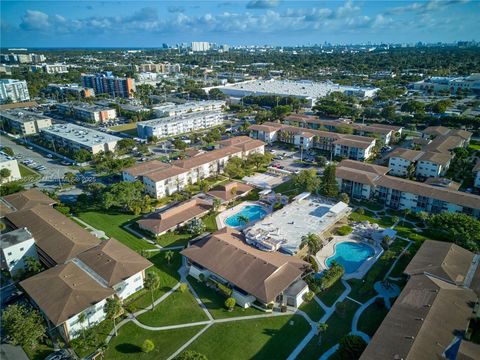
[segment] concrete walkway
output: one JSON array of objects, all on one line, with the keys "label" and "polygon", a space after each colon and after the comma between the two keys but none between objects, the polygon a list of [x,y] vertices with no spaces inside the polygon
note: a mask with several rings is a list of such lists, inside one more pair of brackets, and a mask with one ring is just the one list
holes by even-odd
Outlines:
[{"label": "concrete walkway", "polygon": [[72,215],[71,214],[71,218],[72,218],[77,222],[81,224],[88,230],[92,233],[98,238],[101,238],[108,239],[108,237],[103,230],[99,230],[93,227],[79,218]]}]

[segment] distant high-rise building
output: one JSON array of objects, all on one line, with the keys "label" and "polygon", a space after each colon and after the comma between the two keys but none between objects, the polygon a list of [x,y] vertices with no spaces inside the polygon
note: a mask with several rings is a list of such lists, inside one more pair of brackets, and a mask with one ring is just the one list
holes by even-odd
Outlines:
[{"label": "distant high-rise building", "polygon": [[94,89],[95,94],[108,94],[114,97],[132,98],[135,90],[135,80],[131,78],[124,78],[116,77],[110,72],[102,72],[104,73],[92,74],[81,74],[82,85],[85,87]]},{"label": "distant high-rise building", "polygon": [[4,79],[0,79],[0,103],[13,102],[18,102],[31,100],[30,99],[29,93],[26,80]]},{"label": "distant high-rise building", "polygon": [[207,42],[192,42],[191,47],[192,45],[192,51],[197,52],[202,52],[210,50],[210,44]]},{"label": "distant high-rise building", "polygon": [[176,73],[180,72],[180,65],[178,64],[163,63],[155,64],[151,63],[149,64],[141,64],[139,68],[141,72],[153,72],[166,74],[169,73]]}]

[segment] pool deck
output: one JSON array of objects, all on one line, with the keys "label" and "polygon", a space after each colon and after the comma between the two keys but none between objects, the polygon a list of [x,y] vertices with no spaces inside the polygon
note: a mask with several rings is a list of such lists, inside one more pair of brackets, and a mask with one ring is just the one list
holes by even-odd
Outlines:
[{"label": "pool deck", "polygon": [[320,265],[321,270],[325,270],[328,269],[326,262],[328,258],[335,254],[335,250],[336,244],[346,242],[350,242],[362,244],[369,246],[374,250],[374,255],[368,258],[355,272],[348,274],[344,274],[343,277],[344,280],[355,279],[362,279],[368,271],[383,253],[383,248],[375,243],[370,243],[354,239],[350,235],[346,236],[336,236],[315,255]]},{"label": "pool deck", "polygon": [[[215,220],[217,225],[218,229],[221,229],[227,226],[230,226],[225,223],[226,219],[231,216],[236,214],[241,211],[244,207],[253,205],[262,207],[266,211],[267,215],[272,212],[272,208],[262,203],[258,202],[249,201],[245,201],[237,205],[218,214]],[[233,227],[237,230],[242,230],[251,225],[256,221],[237,227]]]}]

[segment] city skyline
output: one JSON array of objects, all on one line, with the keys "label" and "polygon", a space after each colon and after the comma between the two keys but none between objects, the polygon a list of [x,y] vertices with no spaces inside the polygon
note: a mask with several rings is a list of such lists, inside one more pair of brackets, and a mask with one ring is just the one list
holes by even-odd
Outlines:
[{"label": "city skyline", "polygon": [[64,1],[2,1],[1,10],[2,47],[159,47],[164,43],[172,44],[196,41],[205,41],[222,44],[239,45],[282,45],[286,46],[320,44],[327,42],[337,44],[383,43],[450,42],[461,40],[480,40],[476,15],[480,10],[480,2],[467,0],[391,1],[296,1],[254,0],[250,1],[175,1],[143,1],[139,2],[125,1],[82,2]]}]

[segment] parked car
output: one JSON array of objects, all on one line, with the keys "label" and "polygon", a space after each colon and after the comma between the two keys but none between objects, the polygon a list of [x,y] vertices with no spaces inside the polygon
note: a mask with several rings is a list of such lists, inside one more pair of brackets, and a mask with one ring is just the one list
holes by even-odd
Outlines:
[{"label": "parked car", "polygon": [[53,158],[53,155],[51,154],[47,154],[48,159],[49,158]]}]

